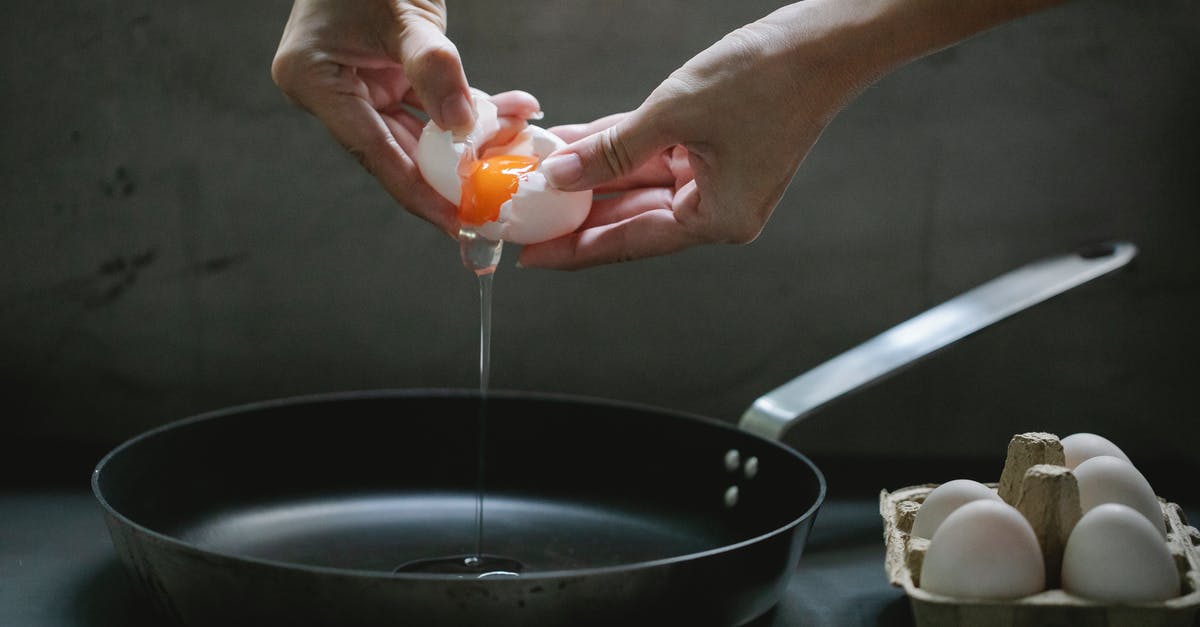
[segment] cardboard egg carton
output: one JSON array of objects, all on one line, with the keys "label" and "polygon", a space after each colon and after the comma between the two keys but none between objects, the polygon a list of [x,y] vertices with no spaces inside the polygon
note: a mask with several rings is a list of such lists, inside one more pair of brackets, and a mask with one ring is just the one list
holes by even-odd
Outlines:
[{"label": "cardboard egg carton", "polygon": [[891,584],[904,589],[910,601],[917,627],[1022,627],[1039,626],[1102,627],[1194,627],[1200,608],[1200,531],[1188,525],[1180,506],[1159,498],[1168,533],[1168,546],[1177,566],[1181,582],[1182,595],[1160,603],[1116,604],[1099,602],[1072,595],[1058,588],[1063,550],[1071,529],[1081,516],[1078,489],[1073,475],[1062,465],[1066,462],[1056,435],[1033,433],[1014,436],[999,484],[990,484],[1005,501],[1014,506],[1029,520],[1041,545],[1046,563],[1047,591],[1014,600],[998,601],[964,599],[933,594],[920,588],[921,567],[929,540],[910,536],[912,525],[924,499],[938,484],[928,484],[880,492],[880,512],[884,522],[885,568]]}]

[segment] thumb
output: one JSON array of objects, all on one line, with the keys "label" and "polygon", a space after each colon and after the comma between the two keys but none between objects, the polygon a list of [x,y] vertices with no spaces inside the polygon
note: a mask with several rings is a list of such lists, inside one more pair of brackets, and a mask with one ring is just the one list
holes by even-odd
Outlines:
[{"label": "thumb", "polygon": [[615,124],[581,139],[551,155],[542,162],[540,169],[554,187],[567,191],[590,189],[631,173],[639,166],[676,142],[660,123],[643,106],[623,117]]},{"label": "thumb", "polygon": [[466,132],[474,125],[475,113],[470,100],[468,85],[457,48],[444,34],[442,27],[421,14],[404,14],[399,17],[401,25],[400,33],[390,51],[395,60],[403,64],[405,73],[425,111],[436,124],[444,129]]}]

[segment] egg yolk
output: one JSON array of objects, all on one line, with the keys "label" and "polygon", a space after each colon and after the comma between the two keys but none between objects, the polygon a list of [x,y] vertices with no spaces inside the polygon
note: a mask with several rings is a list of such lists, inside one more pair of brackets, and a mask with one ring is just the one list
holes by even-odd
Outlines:
[{"label": "egg yolk", "polygon": [[533,157],[510,155],[500,155],[477,161],[471,166],[469,171],[463,178],[462,195],[458,213],[460,221],[466,224],[476,225],[495,220],[499,217],[500,206],[516,192],[520,181],[538,165],[538,159]]}]

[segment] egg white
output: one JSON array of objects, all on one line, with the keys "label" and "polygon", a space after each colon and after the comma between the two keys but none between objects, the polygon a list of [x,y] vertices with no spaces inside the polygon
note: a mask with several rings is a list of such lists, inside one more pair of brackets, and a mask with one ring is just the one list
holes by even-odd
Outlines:
[{"label": "egg white", "polygon": [[[456,206],[460,204],[462,195],[462,180],[459,173],[465,171],[473,159],[504,155],[536,157],[539,161],[567,145],[562,139],[538,126],[530,125],[504,145],[490,146],[478,156],[475,151],[489,142],[499,130],[497,109],[486,93],[472,89],[472,96],[477,113],[476,125],[465,135],[457,135],[441,128],[431,121],[423,129],[417,148],[417,164],[423,176],[433,189]],[[525,175],[512,197],[501,205],[497,220],[478,225],[477,230],[487,238],[521,244],[539,243],[571,233],[583,223],[591,206],[592,194],[590,190],[571,192],[554,189],[539,168]]]}]

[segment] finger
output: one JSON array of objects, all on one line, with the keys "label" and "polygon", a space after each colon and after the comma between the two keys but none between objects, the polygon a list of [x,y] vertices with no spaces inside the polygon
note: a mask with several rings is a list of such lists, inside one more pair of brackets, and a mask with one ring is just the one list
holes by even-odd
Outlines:
[{"label": "finger", "polygon": [[572,191],[593,188],[601,184],[629,174],[642,164],[674,143],[665,125],[651,118],[646,109],[639,109],[620,119],[615,124],[575,142],[552,155],[542,163],[541,170],[545,172],[550,183],[560,189]]},{"label": "finger", "polygon": [[[509,91],[490,97],[497,108],[497,115],[503,128],[506,123],[511,123],[504,118],[513,118],[520,122],[520,126],[524,129],[524,121],[532,119],[537,119],[541,113],[540,104],[533,95],[520,91]],[[410,89],[401,99],[401,106],[411,107],[414,112],[424,113],[423,107],[417,95]],[[395,106],[388,109],[395,110]]]},{"label": "finger", "polygon": [[380,114],[385,120],[389,119],[399,124],[409,133],[415,137],[419,137],[423,129],[425,122],[417,117],[410,109],[403,105],[400,105],[378,110]]},{"label": "finger", "polygon": [[418,144],[419,131],[415,135],[408,127],[403,119],[387,115],[381,115],[381,119],[391,132],[402,152],[408,155],[414,155]]},{"label": "finger", "polygon": [[588,215],[580,229],[592,228],[622,221],[646,212],[658,209],[671,209],[675,190],[663,187],[635,189],[612,197],[594,200]]},{"label": "finger", "polygon": [[584,230],[550,241],[525,247],[519,257],[520,266],[570,270],[673,253],[703,242],[675,219],[674,213],[668,209],[655,209],[620,222]]},{"label": "finger", "polygon": [[[671,156],[668,151],[659,158],[651,158],[628,175],[601,184],[595,187],[595,191],[603,193],[649,187],[670,186],[676,179],[670,167]],[[618,113],[601,118],[588,123],[555,126],[548,130],[568,142],[572,142],[612,126],[630,113]]]},{"label": "finger", "polygon": [[[414,137],[419,138],[424,127],[425,123],[411,115],[405,114],[401,114],[393,117]],[[409,154],[416,154],[413,152],[409,152]]]},{"label": "finger", "polygon": [[403,64],[405,74],[412,85],[424,111],[442,128],[452,130],[466,132],[474,125],[475,114],[469,96],[468,84],[457,49],[438,26],[419,14],[406,13],[399,17],[402,24],[400,34],[389,50],[395,60]]},{"label": "finger", "polygon": [[599,131],[612,126],[625,117],[629,115],[629,111],[606,116],[587,123],[583,123],[557,126],[547,129],[551,132],[557,135],[567,142],[574,142]]},{"label": "finger", "polygon": [[618,192],[650,187],[675,187],[676,177],[670,168],[669,149],[656,157],[650,159],[639,166],[630,174],[598,185],[594,190],[599,193]]},{"label": "finger", "polygon": [[374,176],[378,179],[386,190],[412,213],[428,221],[449,234],[455,233],[457,229],[456,209],[424,182],[416,165],[401,146],[401,138],[411,143],[410,149],[415,149],[415,138],[399,125],[391,126],[362,98],[344,94],[329,94],[309,101],[312,111],[326,126],[334,137]]},{"label": "finger", "polygon": [[412,109],[428,116],[423,104],[420,99],[415,90],[410,88],[404,95],[402,98],[402,103],[412,108]]},{"label": "finger", "polygon": [[400,67],[394,66],[383,68],[370,68],[356,67],[351,70],[348,65],[347,71],[353,71],[367,88],[369,93],[368,100],[378,109],[389,107],[402,102],[405,94],[411,91],[411,86]]},{"label": "finger", "polygon": [[522,131],[529,125],[525,118],[513,117],[497,117],[498,128],[496,132],[484,145],[479,147],[480,154],[493,146],[502,146],[510,142]]},{"label": "finger", "polygon": [[537,99],[527,92],[514,90],[492,95],[490,100],[497,106],[497,116],[502,117],[513,117],[525,120],[534,119],[541,114],[541,106]]},{"label": "finger", "polygon": [[679,189],[687,183],[695,180],[696,176],[691,160],[689,152],[683,145],[675,145],[664,157],[668,170],[675,180],[675,188]]}]

